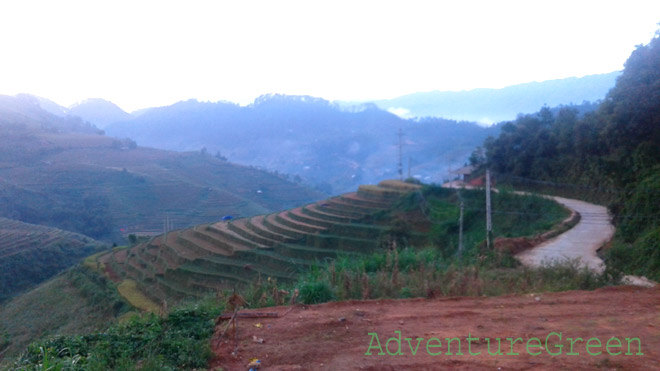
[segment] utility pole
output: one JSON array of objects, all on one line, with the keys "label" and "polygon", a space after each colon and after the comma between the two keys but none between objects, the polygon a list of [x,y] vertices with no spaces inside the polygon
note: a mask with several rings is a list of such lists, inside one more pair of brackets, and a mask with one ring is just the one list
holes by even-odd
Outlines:
[{"label": "utility pole", "polygon": [[491,199],[490,192],[491,194],[490,176],[490,171],[486,169],[486,204],[487,222],[486,226],[487,232],[487,246],[490,250],[492,243],[492,223],[491,212],[492,214],[491,205]]},{"label": "utility pole", "polygon": [[399,139],[399,154],[398,171],[400,178],[400,180],[403,180],[403,174],[402,155],[402,144],[403,146],[402,140],[403,132],[402,134],[402,129],[400,128],[398,133]]},{"label": "utility pole", "polygon": [[167,233],[173,229],[173,223],[169,216],[169,213],[165,213],[165,215],[163,227],[163,232],[165,236],[166,239],[167,237]]},{"label": "utility pole", "polygon": [[412,162],[410,157],[409,156],[408,163],[408,178],[412,178],[411,173],[411,164]]},{"label": "utility pole", "polygon": [[461,199],[460,206],[459,229],[459,237],[458,256],[460,257],[462,253],[463,247],[463,222],[464,208],[464,204],[462,200]]}]

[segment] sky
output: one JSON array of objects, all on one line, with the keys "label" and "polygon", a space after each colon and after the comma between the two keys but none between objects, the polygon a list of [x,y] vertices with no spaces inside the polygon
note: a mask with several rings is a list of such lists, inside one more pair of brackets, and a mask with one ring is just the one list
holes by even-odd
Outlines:
[{"label": "sky", "polygon": [[304,1],[169,1],[165,0],[59,1],[5,0],[0,3],[0,94],[28,93],[44,97],[66,107],[87,98],[105,98],[129,112],[148,107],[168,105],[181,100],[226,101],[247,104],[262,94],[273,93],[316,96],[331,100],[358,100],[387,99],[415,92],[468,90],[476,88],[498,88],[515,84],[619,71],[636,45],[649,43],[660,23],[660,1],[580,1],[576,0],[476,1],[362,1],[358,0]]}]

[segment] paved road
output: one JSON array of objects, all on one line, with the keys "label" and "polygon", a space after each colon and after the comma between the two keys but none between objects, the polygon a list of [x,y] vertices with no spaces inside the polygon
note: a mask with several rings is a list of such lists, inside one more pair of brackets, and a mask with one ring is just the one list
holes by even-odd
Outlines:
[{"label": "paved road", "polygon": [[522,252],[515,257],[524,264],[530,266],[537,266],[550,261],[570,259],[578,259],[591,269],[600,272],[604,269],[604,263],[597,255],[596,251],[605,243],[611,239],[614,233],[614,227],[611,222],[611,218],[606,207],[592,204],[582,201],[557,197],[552,197],[556,201],[580,214],[581,218],[578,224],[568,231],[531,249]]},{"label": "paved road", "polygon": [[[529,266],[538,266],[546,262],[570,260],[577,259],[589,268],[600,273],[606,268],[604,263],[597,254],[597,250],[613,237],[615,229],[611,222],[611,217],[606,207],[588,203],[583,201],[559,197],[547,196],[580,214],[581,218],[578,224],[566,232],[531,249],[522,252],[514,256],[523,264]],[[656,283],[644,277],[627,275],[622,278],[622,283],[647,287],[654,287]],[[445,183],[442,187],[453,188],[473,188],[465,185],[458,181]]]}]

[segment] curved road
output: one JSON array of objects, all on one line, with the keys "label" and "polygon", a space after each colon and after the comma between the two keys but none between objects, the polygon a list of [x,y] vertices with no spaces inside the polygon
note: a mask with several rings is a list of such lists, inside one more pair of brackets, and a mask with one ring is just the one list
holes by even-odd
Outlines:
[{"label": "curved road", "polygon": [[[555,261],[578,260],[589,268],[599,273],[605,269],[604,261],[597,255],[597,250],[613,237],[615,229],[611,221],[611,217],[606,207],[593,204],[578,200],[552,196],[545,196],[553,199],[566,207],[579,213],[581,217],[580,221],[574,227],[558,236],[520,253],[515,256],[522,264],[532,267]],[[656,283],[644,277],[627,275],[622,278],[622,283],[648,287],[654,287]],[[449,188],[473,188],[466,187],[459,182],[447,182],[443,186]]]},{"label": "curved road", "polygon": [[582,201],[557,197],[551,197],[564,206],[577,212],[582,216],[579,223],[566,232],[533,248],[517,254],[516,258],[526,265],[531,266],[537,266],[547,262],[579,259],[582,264],[595,271],[600,272],[604,269],[604,264],[597,254],[597,250],[604,244],[611,239],[614,233],[614,227],[611,222],[611,218],[606,207],[592,204]]}]

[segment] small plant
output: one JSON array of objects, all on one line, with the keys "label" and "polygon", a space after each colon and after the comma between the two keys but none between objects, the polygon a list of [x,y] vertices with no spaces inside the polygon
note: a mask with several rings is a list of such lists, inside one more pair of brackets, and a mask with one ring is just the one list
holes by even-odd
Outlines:
[{"label": "small plant", "polygon": [[334,295],[330,286],[326,281],[315,281],[313,282],[305,282],[301,284],[300,291],[300,297],[303,303],[308,304],[315,304],[330,301],[334,299]]}]

